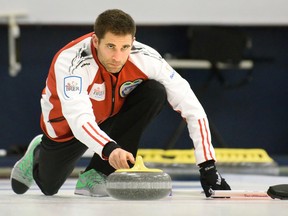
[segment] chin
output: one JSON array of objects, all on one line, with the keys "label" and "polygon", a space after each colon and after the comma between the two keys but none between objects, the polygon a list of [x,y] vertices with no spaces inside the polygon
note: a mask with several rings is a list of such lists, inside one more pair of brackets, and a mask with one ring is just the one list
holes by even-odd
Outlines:
[{"label": "chin", "polygon": [[116,73],[120,72],[121,68],[117,69],[106,70],[111,73]]}]

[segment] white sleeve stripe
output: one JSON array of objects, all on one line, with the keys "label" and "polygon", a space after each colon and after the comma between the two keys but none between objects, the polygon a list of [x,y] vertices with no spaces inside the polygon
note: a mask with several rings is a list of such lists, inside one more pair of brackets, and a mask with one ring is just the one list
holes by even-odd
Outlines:
[{"label": "white sleeve stripe", "polygon": [[[106,145],[105,144],[104,142],[106,141],[107,142],[112,141],[110,140],[99,133],[91,124],[92,123],[87,122],[87,124],[90,128],[87,128],[84,124],[82,127],[89,136],[98,143],[102,146]],[[92,130],[95,134],[94,135],[91,131],[90,133],[91,130],[92,128]],[[90,129],[90,131],[88,130]]]},{"label": "white sleeve stripe", "polygon": [[[201,121],[201,119],[198,119],[198,123],[200,128],[200,131],[202,139],[202,146],[205,160],[213,159],[215,160],[211,151],[211,143],[209,137],[209,135],[205,119],[203,117],[203,123]],[[202,123],[203,125],[204,122],[204,129]],[[206,136],[206,141],[205,139]],[[204,133],[205,131],[205,135]]]},{"label": "white sleeve stripe", "polygon": [[107,142],[108,142],[112,141],[108,138],[99,133],[100,132],[96,130],[94,126],[93,128],[93,124],[92,126],[90,122],[87,122],[87,123],[95,133]]}]

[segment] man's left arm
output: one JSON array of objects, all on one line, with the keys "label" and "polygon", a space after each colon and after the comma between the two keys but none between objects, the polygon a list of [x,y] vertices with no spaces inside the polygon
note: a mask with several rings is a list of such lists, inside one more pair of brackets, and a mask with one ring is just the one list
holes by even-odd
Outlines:
[{"label": "man's left arm", "polygon": [[164,61],[160,74],[158,74],[157,79],[166,87],[168,101],[175,111],[179,112],[181,114],[182,118],[186,120],[189,133],[190,136],[193,141],[195,152],[196,163],[199,167],[201,185],[207,198],[211,196],[211,190],[230,190],[230,186],[228,184],[218,171],[215,164],[216,162],[215,150],[212,144],[209,122],[204,109],[191,88],[189,83],[183,78],[171,67]]}]

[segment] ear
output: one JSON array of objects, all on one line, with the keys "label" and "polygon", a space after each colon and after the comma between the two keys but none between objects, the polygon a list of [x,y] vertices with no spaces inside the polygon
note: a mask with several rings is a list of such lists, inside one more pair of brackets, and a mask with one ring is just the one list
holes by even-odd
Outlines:
[{"label": "ear", "polygon": [[92,34],[92,41],[93,45],[97,50],[97,48],[99,44],[99,40],[97,36],[95,35],[97,34]]}]

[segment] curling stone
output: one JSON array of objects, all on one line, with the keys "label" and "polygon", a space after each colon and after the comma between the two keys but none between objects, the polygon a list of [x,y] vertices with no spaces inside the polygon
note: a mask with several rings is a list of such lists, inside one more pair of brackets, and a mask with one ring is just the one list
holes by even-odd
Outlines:
[{"label": "curling stone", "polygon": [[159,169],[149,169],[144,165],[143,160],[141,156],[137,156],[134,166],[130,169],[117,169],[114,173],[110,174],[107,178],[106,186],[107,192],[111,197],[122,200],[155,200],[163,198],[171,194],[172,188],[172,184],[171,177]]}]

